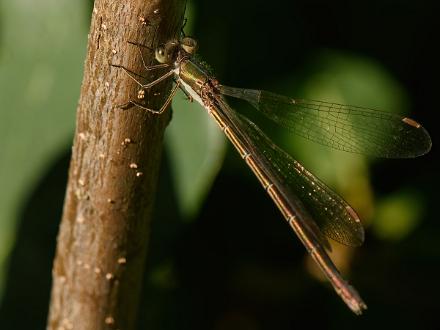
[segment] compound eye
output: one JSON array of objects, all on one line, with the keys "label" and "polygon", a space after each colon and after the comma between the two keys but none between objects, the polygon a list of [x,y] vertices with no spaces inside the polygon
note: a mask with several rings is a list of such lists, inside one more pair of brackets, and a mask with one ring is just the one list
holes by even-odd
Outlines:
[{"label": "compound eye", "polygon": [[160,63],[166,63],[167,61],[167,55],[164,46],[160,46],[156,48],[155,55],[156,60]]},{"label": "compound eye", "polygon": [[194,55],[197,50],[197,43],[195,39],[188,37],[184,37],[181,41],[181,47],[189,54]]}]

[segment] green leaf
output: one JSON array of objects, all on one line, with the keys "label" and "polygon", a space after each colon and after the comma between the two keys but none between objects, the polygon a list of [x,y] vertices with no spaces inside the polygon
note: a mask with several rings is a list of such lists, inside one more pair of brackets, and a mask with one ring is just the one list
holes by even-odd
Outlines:
[{"label": "green leaf", "polygon": [[86,15],[86,5],[85,1],[51,0],[39,0],[37,6],[23,0],[2,2],[2,42],[0,64],[0,97],[2,104],[0,115],[0,149],[2,153],[0,165],[0,292],[3,279],[5,262],[14,240],[16,221],[24,201],[44,171],[70,144],[75,121],[75,111],[80,88],[87,33],[85,29]]},{"label": "green leaf", "polygon": [[408,191],[402,191],[383,199],[379,202],[376,211],[375,220],[373,223],[372,229],[377,236],[383,239],[392,240],[401,240],[410,234],[417,226],[420,222],[424,208],[422,200],[416,193]]},{"label": "green leaf", "polygon": [[[190,103],[181,92],[173,100],[173,115],[171,123],[166,132],[165,140],[171,162],[171,169],[175,184],[180,211],[186,220],[191,220],[196,216],[215,178],[221,167],[226,152],[226,141],[221,131],[203,108],[195,102]],[[188,0],[186,12],[188,23],[185,27],[185,32],[191,35],[192,28],[191,24],[195,21],[196,9],[192,2]]]},{"label": "green leaf", "polygon": [[180,209],[186,219],[191,219],[196,215],[220,168],[225,154],[225,140],[221,131],[217,126],[213,119],[208,115],[207,111],[195,102],[191,103],[186,99],[182,92],[176,96],[173,101],[173,119],[169,127],[166,132],[166,144],[169,151],[169,155],[171,162],[171,167],[175,182]]}]

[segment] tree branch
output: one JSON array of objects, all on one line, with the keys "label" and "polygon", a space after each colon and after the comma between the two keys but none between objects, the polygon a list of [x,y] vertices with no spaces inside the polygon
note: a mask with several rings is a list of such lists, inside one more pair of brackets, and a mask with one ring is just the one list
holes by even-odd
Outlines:
[{"label": "tree branch", "polygon": [[[154,79],[159,73],[145,72],[138,48],[127,41],[143,44],[153,48],[158,44],[178,36],[184,15],[185,0],[96,0],[93,12],[80,99],[77,111],[77,125],[75,134],[66,195],[53,270],[53,284],[47,329],[134,329],[148,241],[148,231],[154,199],[162,147],[163,132],[170,118],[170,110],[159,117],[138,108],[123,110],[116,106],[135,98],[140,87],[122,70],[108,64],[118,64]],[[145,95],[146,104],[152,108],[159,109],[165,100],[171,84],[167,81]],[[154,52],[143,51],[146,64],[154,63]]]}]

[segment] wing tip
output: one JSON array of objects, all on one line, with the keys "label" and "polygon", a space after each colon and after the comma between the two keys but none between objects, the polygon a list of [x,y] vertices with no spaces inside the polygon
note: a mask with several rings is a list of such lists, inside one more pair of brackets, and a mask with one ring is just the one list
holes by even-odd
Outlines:
[{"label": "wing tip", "polygon": [[409,149],[407,154],[402,154],[401,158],[413,158],[425,155],[431,150],[432,145],[432,141],[430,136],[428,132],[421,124],[414,120],[408,117],[405,117],[401,119],[405,124],[416,130],[417,130],[418,138],[420,145],[416,146],[415,150],[411,151]]},{"label": "wing tip", "polygon": [[365,237],[365,233],[360,218],[356,212],[351,206],[347,205],[346,206],[346,210],[354,222],[354,223],[358,225],[356,229],[356,234],[353,240],[353,246],[357,247],[362,245],[364,241]]}]

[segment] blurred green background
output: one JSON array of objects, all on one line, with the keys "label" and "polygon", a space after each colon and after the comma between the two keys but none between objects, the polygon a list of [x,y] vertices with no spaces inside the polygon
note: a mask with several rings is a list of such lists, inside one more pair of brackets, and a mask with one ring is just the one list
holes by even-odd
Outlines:
[{"label": "blurred green background", "polygon": [[[352,104],[408,114],[423,124],[431,134],[434,146],[430,154],[417,159],[401,160],[372,159],[331,150],[293,136],[265,121],[242,103],[231,102],[266,130],[273,139],[352,204],[361,216],[367,230],[366,241],[362,248],[350,249],[335,244],[333,258],[370,306],[364,316],[355,318],[316,271],[298,240],[289,229],[279,212],[244,163],[201,109],[178,96],[173,103],[173,119],[166,133],[166,150],[163,161],[139,318],[139,329],[293,329],[301,326],[368,329],[379,327],[438,329],[438,304],[440,265],[440,227],[437,216],[439,176],[439,155],[436,150],[439,76],[438,25],[436,1],[371,1],[275,0],[208,1],[191,0],[187,9],[188,25],[185,30],[199,40],[201,55],[212,67],[220,81],[228,85],[269,90],[286,95]],[[89,25],[92,1],[42,0],[34,3],[24,0],[14,0],[0,3],[0,266],[0,329],[44,329],[50,292],[51,266],[64,195]]]}]

